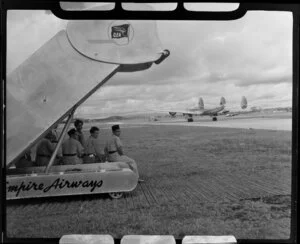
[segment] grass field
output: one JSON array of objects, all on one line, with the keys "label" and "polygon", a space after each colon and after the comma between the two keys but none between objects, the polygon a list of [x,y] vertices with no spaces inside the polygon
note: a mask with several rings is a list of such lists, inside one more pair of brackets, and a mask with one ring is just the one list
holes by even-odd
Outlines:
[{"label": "grass field", "polygon": [[[65,234],[111,234],[115,239],[127,234],[167,234],[180,238],[186,235],[233,235],[237,238],[258,239],[256,238],[283,239],[289,238],[290,229],[291,189],[291,132],[266,130],[173,126],[150,126],[127,128],[124,124],[121,136],[126,154],[135,159],[139,167],[140,177],[145,180],[132,192],[127,194],[121,199],[112,200],[106,195],[65,197],[7,202],[7,237],[59,237]],[[105,139],[112,133],[107,129],[101,129],[100,134],[104,146]]]}]

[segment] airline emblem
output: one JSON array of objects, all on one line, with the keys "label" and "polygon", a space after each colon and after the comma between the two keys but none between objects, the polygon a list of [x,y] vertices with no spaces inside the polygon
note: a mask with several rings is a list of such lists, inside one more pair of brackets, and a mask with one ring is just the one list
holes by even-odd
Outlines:
[{"label": "airline emblem", "polygon": [[111,38],[120,38],[127,37],[128,39],[129,35],[128,34],[129,30],[129,26],[131,25],[127,24],[122,24],[124,25],[116,26],[112,26],[111,34]]},{"label": "airline emblem", "polygon": [[109,37],[115,44],[120,45],[128,45],[133,38],[134,31],[132,26],[129,22],[125,21],[113,21],[109,27],[109,32],[108,30]]}]

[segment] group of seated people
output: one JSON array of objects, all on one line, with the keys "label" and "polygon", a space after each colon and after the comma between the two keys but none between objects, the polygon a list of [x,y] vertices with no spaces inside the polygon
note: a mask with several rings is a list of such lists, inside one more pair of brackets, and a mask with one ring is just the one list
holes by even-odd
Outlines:
[{"label": "group of seated people", "polygon": [[[70,164],[77,164],[88,163],[103,162],[107,161],[107,157],[104,152],[104,151],[99,144],[98,136],[100,131],[98,127],[93,126],[90,130],[90,136],[86,141],[82,131],[83,121],[77,119],[74,123],[75,128],[70,129],[68,132],[69,138],[65,140],[59,148],[55,159],[53,165]],[[54,151],[58,142],[58,136],[56,131],[57,125],[52,131],[48,132],[46,136],[39,142],[36,148],[36,156],[35,161],[32,161],[31,156],[31,150],[27,151],[14,165],[18,168],[37,166],[47,166]]]},{"label": "group of seated people", "polygon": [[[100,131],[98,127],[93,126],[90,130],[90,136],[86,141],[82,132],[83,120],[76,120],[74,123],[75,128],[70,129],[68,132],[69,138],[65,140],[59,148],[53,163],[53,165],[70,165],[87,163],[112,162],[126,162],[133,172],[139,177],[136,161],[123,154],[123,146],[120,137],[121,131],[119,125],[112,125],[112,136],[107,141],[104,148],[99,144],[98,136]],[[47,134],[38,144],[36,150],[36,161],[31,161],[31,152],[29,151],[24,154],[19,161],[15,163],[16,168],[32,167],[37,166],[47,166],[55,149],[58,142],[58,136],[56,130],[57,126],[55,129],[47,133]],[[145,180],[139,179],[138,178],[139,183]]]}]

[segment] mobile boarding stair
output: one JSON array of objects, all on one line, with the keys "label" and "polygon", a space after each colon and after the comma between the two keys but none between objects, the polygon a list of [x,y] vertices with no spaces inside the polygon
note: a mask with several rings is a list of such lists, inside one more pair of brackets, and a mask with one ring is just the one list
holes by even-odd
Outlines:
[{"label": "mobile boarding stair", "polygon": [[[12,72],[7,76],[6,103],[6,174],[6,200],[16,199],[71,195],[108,193],[114,198],[120,198],[124,192],[135,190],[138,180],[136,174],[124,162],[74,165],[53,165],[56,155],[71,122],[76,108],[109,80],[116,72],[132,72],[145,70],[151,67],[153,63],[159,64],[169,55],[169,51],[162,49],[156,31],[156,24],[153,20],[145,22],[100,20],[73,20],[68,22],[66,29],[59,32]],[[30,148],[42,138],[57,124],[65,120],[67,119],[54,152],[47,166],[41,167],[13,168],[14,163]]]}]

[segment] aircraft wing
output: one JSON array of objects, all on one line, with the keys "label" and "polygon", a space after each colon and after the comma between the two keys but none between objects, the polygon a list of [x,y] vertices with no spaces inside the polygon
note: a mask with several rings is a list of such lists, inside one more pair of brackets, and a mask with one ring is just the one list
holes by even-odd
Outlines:
[{"label": "aircraft wing", "polygon": [[193,111],[187,110],[181,109],[183,110],[177,109],[179,110],[175,109],[169,109],[171,110],[164,109],[160,109],[156,110],[154,109],[149,111],[152,111],[150,112],[163,113],[176,114],[188,114],[197,116],[198,115],[202,115],[202,112],[198,111]]},{"label": "aircraft wing", "polygon": [[257,111],[245,110],[247,111],[243,111],[231,112],[228,113],[224,116],[231,117],[239,115],[253,113]]},{"label": "aircraft wing", "polygon": [[194,111],[184,110],[178,110],[174,111],[169,111],[169,113],[176,112],[174,113],[179,113],[193,115],[198,116],[204,114],[201,112]]},{"label": "aircraft wing", "polygon": [[[105,79],[116,72],[119,65],[102,63],[87,59],[75,51],[70,45],[65,31],[60,31],[40,49],[35,53],[15,70],[7,76],[7,137],[7,162],[10,162],[26,148],[26,146],[32,143],[52,125],[72,108],[76,102],[82,98],[101,81]],[[89,76],[93,73],[93,78]]]},{"label": "aircraft wing", "polygon": [[241,113],[234,112],[230,112],[224,115],[227,117],[231,117],[239,115]]},{"label": "aircraft wing", "polygon": [[[232,109],[228,110],[228,111],[225,116],[230,117],[235,116],[241,114],[249,113],[251,111],[247,110],[246,110],[248,106],[248,104],[247,100],[245,96],[242,96],[241,100],[240,107],[239,109]],[[241,109],[243,110],[240,110]]]},{"label": "aircraft wing", "polygon": [[[129,45],[119,45],[116,40],[109,40],[104,43],[93,42],[89,44],[88,40],[95,40],[95,30],[104,30],[103,38],[107,38],[107,30],[113,27],[114,22],[108,21],[91,21],[79,21],[69,22],[67,29],[59,32],[32,55],[11,73],[7,75],[6,98],[6,165],[10,166],[14,161],[21,157],[26,150],[31,147],[50,130],[57,123],[61,121],[72,111],[103,85],[117,72],[130,72],[144,70],[150,68],[153,63],[159,64],[169,53],[163,52],[156,35],[155,22],[149,24],[146,28],[138,22],[129,22],[137,35]],[[130,53],[134,56],[134,61],[128,62]],[[143,37],[148,36],[151,31],[153,39]],[[121,20],[114,25],[121,25]],[[134,53],[130,50],[139,50]],[[147,48],[142,48],[148,43]],[[106,57],[107,52],[111,55]],[[112,60],[115,56],[117,60]]]}]

